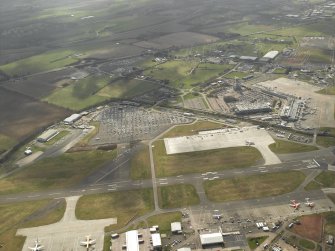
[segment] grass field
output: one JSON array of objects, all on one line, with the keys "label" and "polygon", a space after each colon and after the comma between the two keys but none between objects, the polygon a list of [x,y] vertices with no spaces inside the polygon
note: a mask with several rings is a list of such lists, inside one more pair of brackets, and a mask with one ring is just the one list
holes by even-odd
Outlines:
[{"label": "grass field", "polygon": [[275,143],[269,145],[270,150],[275,153],[280,154],[296,153],[301,152],[307,152],[317,150],[319,149],[315,146],[307,145],[284,140],[280,140],[276,139],[275,142]]},{"label": "grass field", "polygon": [[248,22],[244,22],[235,25],[231,25],[227,27],[226,32],[235,33],[237,33],[241,35],[246,35],[258,32],[267,31],[268,31],[274,28],[272,26],[262,25],[257,25],[249,24]]},{"label": "grass field", "polygon": [[250,73],[244,72],[242,72],[234,71],[229,73],[223,76],[226,78],[235,79],[235,78],[239,78],[239,79],[247,76],[251,74]]},{"label": "grass field", "polygon": [[159,203],[160,207],[165,209],[168,208],[180,208],[199,204],[199,197],[195,189],[192,185],[179,184],[179,185],[164,186],[158,187],[158,193]]},{"label": "grass field", "polygon": [[328,235],[329,234],[335,235],[335,212],[326,212],[328,213],[324,213],[323,215],[325,218],[325,231]]},{"label": "grass field", "polygon": [[256,249],[259,246],[269,237],[267,236],[261,236],[259,237],[249,238],[247,239],[249,248],[252,250]]},{"label": "grass field", "polygon": [[62,130],[64,131],[61,131],[54,137],[50,140],[44,143],[47,145],[52,145],[59,141],[59,140],[63,138],[71,132],[67,130]]},{"label": "grass field", "polygon": [[77,81],[69,80],[70,81],[68,86],[54,90],[51,95],[50,95],[42,100],[56,105],[74,110],[80,110],[91,106],[98,103],[102,102],[108,98],[108,97],[101,96],[96,93],[110,82],[110,77],[103,77],[91,76]]},{"label": "grass field", "polygon": [[332,86],[325,88],[319,91],[316,92],[318,93],[328,95],[335,95],[335,86]]},{"label": "grass field", "polygon": [[66,153],[58,157],[52,158],[47,158],[36,162],[22,170],[6,178],[0,180],[0,194],[4,194],[42,190],[48,189],[65,188],[77,184],[106,161],[111,160],[116,156],[116,151],[107,152],[103,151],[91,151],[89,152]]},{"label": "grass field", "polygon": [[[328,132],[328,135],[331,135],[329,136],[317,136],[316,143],[321,146],[326,147],[334,146],[335,144],[335,128],[324,127],[319,129],[321,130],[319,131],[324,131]],[[331,136],[332,136],[333,137],[329,137]],[[335,117],[335,114],[334,115]]]},{"label": "grass field", "polygon": [[209,171],[219,171],[236,168],[250,167],[263,160],[261,154],[256,148],[250,147],[241,147],[227,148],[195,152],[184,153],[169,155],[166,154],[165,146],[163,140],[159,140],[154,143],[153,153],[154,155],[155,168],[157,177],[175,176],[183,174],[204,172]]},{"label": "grass field", "polygon": [[299,246],[301,246],[301,247],[306,249],[313,250],[315,249],[315,244],[311,241],[304,239],[300,239],[299,242]]},{"label": "grass field", "polygon": [[204,63],[200,63],[197,61],[189,61],[176,60],[172,61],[169,61],[156,67],[149,70],[145,71],[145,75],[151,76],[155,79],[162,80],[168,80],[170,85],[177,88],[181,88],[187,89],[191,88],[195,84],[204,82],[216,77],[229,70],[234,66],[230,65],[223,65]]},{"label": "grass field", "polygon": [[0,135],[0,154],[6,151],[11,148],[11,147],[15,145],[16,141],[13,139],[5,135],[1,134]]},{"label": "grass field", "polygon": [[[238,177],[230,179],[223,179],[211,181],[205,181],[204,184],[205,191],[208,199],[214,202],[222,202],[227,201],[251,199],[264,197],[273,196],[284,194],[290,192],[294,190],[303,182],[305,178],[304,174],[298,171],[291,171],[283,173],[272,173],[257,175]],[[219,191],[225,191],[223,192],[217,192]]]},{"label": "grass field", "polygon": [[48,210],[40,215],[34,215],[42,209],[48,206],[53,201],[46,200],[41,201],[34,201],[34,203],[28,202],[19,203],[11,204],[6,204],[0,205],[0,243],[4,245],[5,250],[17,251],[21,251],[26,237],[20,236],[16,236],[17,229],[25,227],[30,227],[44,225],[54,223],[59,221],[62,217],[64,213],[65,209],[65,201],[61,202],[55,209]]},{"label": "grass field", "polygon": [[315,190],[323,188],[334,187],[335,187],[335,173],[331,171],[323,171],[316,177],[315,177],[314,181],[311,181],[305,188],[305,190]]},{"label": "grass field", "polygon": [[117,218],[117,225],[112,225],[105,230],[109,231],[120,228],[128,224],[128,222],[135,218],[143,215],[153,210],[154,209],[153,196],[153,191],[150,189],[138,189],[140,190],[122,191],[103,194],[90,195],[84,196],[80,198],[77,204],[76,211],[76,215],[78,219],[84,220],[88,220],[108,218]]},{"label": "grass field", "polygon": [[136,180],[149,179],[151,176],[151,170],[150,163],[148,146],[144,145],[141,149],[132,156],[130,163],[131,167],[130,171],[130,175],[131,179]]},{"label": "grass field", "polygon": [[79,147],[87,146],[92,139],[97,135],[100,129],[100,122],[96,121],[94,121],[89,124],[92,126],[94,126],[94,129],[86,135],[74,146]]},{"label": "grass field", "polygon": [[170,233],[171,229],[171,227],[170,223],[173,222],[181,222],[182,216],[181,212],[172,212],[170,213],[165,213],[149,217],[146,221],[150,227],[151,226],[158,225],[159,227],[159,232],[162,234],[166,234]]},{"label": "grass field", "polygon": [[131,79],[123,79],[112,83],[99,91],[97,94],[102,97],[113,99],[118,98],[129,98],[148,92],[157,88],[159,88],[159,86],[151,82],[143,80]]},{"label": "grass field", "polygon": [[75,52],[71,50],[58,50],[56,51],[52,51],[20,60],[4,65],[0,66],[0,70],[4,71],[7,74],[14,77],[17,76],[27,75],[35,73],[49,70],[66,66],[67,65],[72,64],[78,61],[78,58],[74,57]]},{"label": "grass field", "polygon": [[192,124],[182,125],[180,125],[176,126],[165,134],[162,136],[165,138],[171,137],[186,136],[194,135],[198,133],[199,131],[217,129],[225,128],[226,127],[225,125],[209,121],[198,121]]}]

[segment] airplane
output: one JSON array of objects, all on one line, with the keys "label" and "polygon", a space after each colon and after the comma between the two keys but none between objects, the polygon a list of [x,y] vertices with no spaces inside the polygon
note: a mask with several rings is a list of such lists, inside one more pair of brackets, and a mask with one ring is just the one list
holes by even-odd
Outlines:
[{"label": "airplane", "polygon": [[298,210],[300,206],[301,203],[299,203],[295,200],[291,200],[290,202],[292,203],[290,204],[289,205],[296,210]]},{"label": "airplane", "polygon": [[87,250],[93,245],[96,243],[96,240],[92,239],[90,235],[89,235],[85,237],[86,239],[85,241],[81,241],[80,244],[80,245],[85,247]]},{"label": "airplane", "polygon": [[34,251],[42,251],[44,247],[44,246],[41,245],[39,240],[37,238],[35,241],[35,246],[33,247],[28,247],[29,250]]},{"label": "airplane", "polygon": [[305,201],[305,205],[311,208],[312,208],[316,205],[315,204],[314,202],[311,202],[309,198],[305,198],[306,202]]},{"label": "airplane", "polygon": [[222,218],[222,214],[213,214],[213,219],[221,220],[220,219]]}]

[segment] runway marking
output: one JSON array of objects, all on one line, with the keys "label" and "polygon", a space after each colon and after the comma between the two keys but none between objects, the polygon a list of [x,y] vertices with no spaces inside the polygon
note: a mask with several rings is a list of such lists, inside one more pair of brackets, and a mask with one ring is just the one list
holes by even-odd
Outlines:
[{"label": "runway marking", "polygon": [[52,195],[50,196],[54,195],[57,195],[62,193],[56,192],[58,193],[51,193],[47,195]]},{"label": "runway marking", "polygon": [[93,189],[88,189],[91,191],[100,190],[102,188],[91,188]]},{"label": "runway marking", "polygon": [[106,189],[109,191],[114,191],[118,188],[112,188],[110,189]]},{"label": "runway marking", "polygon": [[238,174],[240,174],[244,172],[245,171],[236,171],[233,173]]},{"label": "runway marking", "polygon": [[169,183],[167,182],[163,182],[158,184],[162,185],[167,185]]},{"label": "runway marking", "polygon": [[32,195],[28,196],[28,198],[33,198],[41,196],[39,195]]},{"label": "runway marking", "polygon": [[263,170],[259,172],[263,173],[267,173],[269,171],[267,170]]},{"label": "runway marking", "polygon": [[16,199],[16,197],[13,197],[9,198],[5,198],[8,200],[12,200]]}]

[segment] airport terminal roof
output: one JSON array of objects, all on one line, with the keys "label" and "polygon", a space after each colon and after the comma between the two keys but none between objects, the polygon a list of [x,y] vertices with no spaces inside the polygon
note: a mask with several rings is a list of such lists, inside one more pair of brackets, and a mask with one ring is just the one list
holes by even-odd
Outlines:
[{"label": "airport terminal roof", "polygon": [[133,230],[131,231],[126,232],[126,245],[127,251],[139,251],[138,233],[138,231],[137,230]]},{"label": "airport terminal roof", "polygon": [[209,234],[201,234],[200,236],[201,244],[204,245],[218,244],[223,243],[223,237],[221,233],[211,233]]}]

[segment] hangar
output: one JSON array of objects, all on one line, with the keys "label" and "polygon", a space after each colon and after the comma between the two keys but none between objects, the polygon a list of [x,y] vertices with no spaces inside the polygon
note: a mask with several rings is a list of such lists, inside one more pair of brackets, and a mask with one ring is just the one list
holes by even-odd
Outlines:
[{"label": "hangar", "polygon": [[38,142],[42,142],[43,143],[47,142],[57,135],[59,132],[57,130],[53,129],[50,129],[46,131],[40,135],[37,139]]},{"label": "hangar", "polygon": [[139,251],[139,247],[138,232],[137,230],[134,230],[126,232],[126,250],[129,251]]},{"label": "hangar", "polygon": [[211,233],[207,234],[201,234],[200,237],[201,244],[203,248],[206,247],[215,245],[219,245],[222,246],[224,244],[223,237],[221,233]]}]

